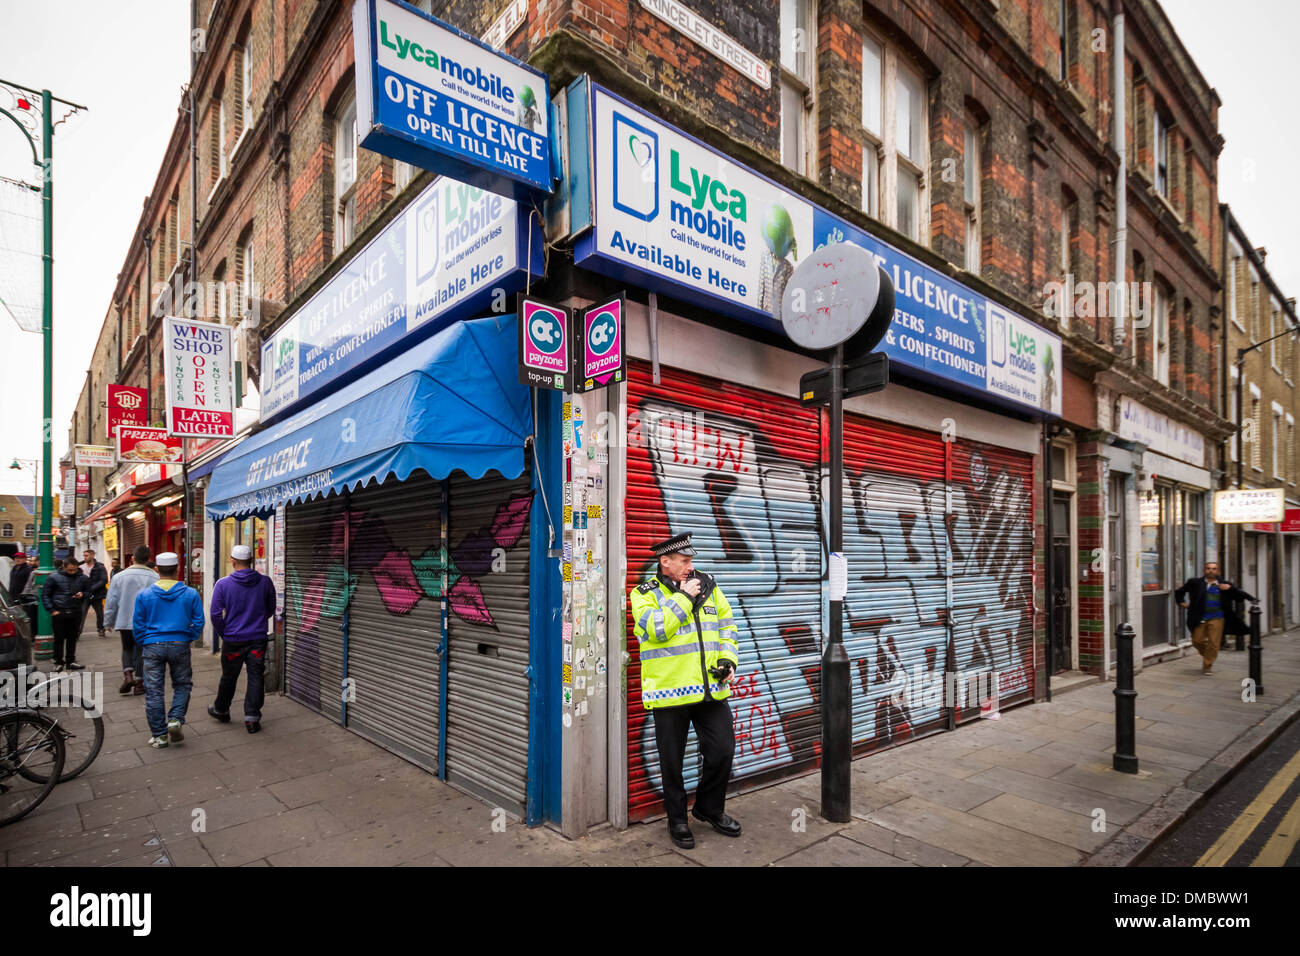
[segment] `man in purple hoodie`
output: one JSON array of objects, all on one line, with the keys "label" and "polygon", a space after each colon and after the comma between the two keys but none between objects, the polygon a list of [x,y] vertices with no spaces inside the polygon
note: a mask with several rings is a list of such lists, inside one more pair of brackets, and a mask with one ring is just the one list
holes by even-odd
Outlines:
[{"label": "man in purple hoodie", "polygon": [[261,709],[264,699],[264,680],[265,658],[268,642],[268,619],[275,614],[277,595],[271,579],[252,568],[252,550],[247,544],[232,547],[231,557],[235,570],[215,584],[210,606],[210,619],[222,650],[222,674],[215,702],[207,708],[209,715],[223,723],[230,721],[230,708],[241,671],[247,664],[248,678],[244,703],[244,723],[249,734],[260,731]]}]

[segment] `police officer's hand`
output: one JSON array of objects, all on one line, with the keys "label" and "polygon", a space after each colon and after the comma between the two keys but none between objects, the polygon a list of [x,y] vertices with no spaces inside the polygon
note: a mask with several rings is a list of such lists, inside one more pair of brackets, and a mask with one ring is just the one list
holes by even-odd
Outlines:
[{"label": "police officer's hand", "polygon": [[680,590],[693,599],[698,597],[701,592],[701,584],[699,578],[690,578],[680,583]]}]

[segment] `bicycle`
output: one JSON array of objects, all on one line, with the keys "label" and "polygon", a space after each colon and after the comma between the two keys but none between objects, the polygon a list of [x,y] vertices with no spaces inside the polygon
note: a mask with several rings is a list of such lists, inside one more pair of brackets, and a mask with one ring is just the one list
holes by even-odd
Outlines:
[{"label": "bicycle", "polygon": [[40,702],[47,699],[62,700],[57,690],[51,688],[55,682],[71,678],[69,674],[56,674],[27,690],[28,709],[51,718],[55,721],[63,738],[66,754],[66,764],[57,781],[62,782],[75,778],[93,763],[101,749],[105,733],[102,715],[91,716],[91,709],[82,698],[68,695],[65,705],[54,707],[44,705]]},{"label": "bicycle", "polygon": [[15,822],[34,810],[49,794],[60,779],[66,757],[63,734],[53,718],[29,709],[14,709],[0,712],[0,827]]}]

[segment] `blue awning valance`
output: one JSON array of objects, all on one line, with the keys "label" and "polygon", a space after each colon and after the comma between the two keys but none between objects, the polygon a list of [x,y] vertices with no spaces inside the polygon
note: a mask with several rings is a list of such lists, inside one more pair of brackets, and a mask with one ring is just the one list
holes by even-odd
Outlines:
[{"label": "blue awning valance", "polygon": [[458,469],[477,479],[490,470],[512,478],[523,473],[525,439],[533,431],[529,389],[517,382],[517,319],[512,314],[460,322],[423,341],[389,363],[268,430],[250,437],[224,455],[213,471],[206,501],[207,515],[215,520],[231,515],[267,512],[280,505],[382,480],[393,474],[402,481],[418,468],[439,479]]}]

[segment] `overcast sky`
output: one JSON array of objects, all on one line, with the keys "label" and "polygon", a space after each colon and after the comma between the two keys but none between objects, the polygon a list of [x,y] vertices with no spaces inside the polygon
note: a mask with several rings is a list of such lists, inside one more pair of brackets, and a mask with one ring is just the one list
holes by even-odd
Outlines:
[{"label": "overcast sky", "polygon": [[[144,198],[152,187],[188,75],[189,3],[182,0],[46,0],[36,3],[0,0],[0,78],[51,91],[90,109],[55,132],[55,462],[66,449],[67,427]],[[1231,205],[1254,243],[1267,247],[1269,268],[1287,295],[1300,294],[1300,199],[1290,162],[1300,151],[1300,128],[1294,123],[1294,51],[1288,46],[1300,26],[1300,9],[1289,0],[1242,0],[1227,7],[1218,0],[1170,0],[1164,6],[1184,42],[1223,102],[1219,126],[1227,142],[1219,164],[1219,197]],[[0,492],[31,493],[32,475],[9,470],[12,457],[40,458],[40,335],[21,332],[5,317],[0,332],[4,392],[0,407]],[[0,130],[0,176],[31,178],[30,157],[19,135],[6,120]]]}]

